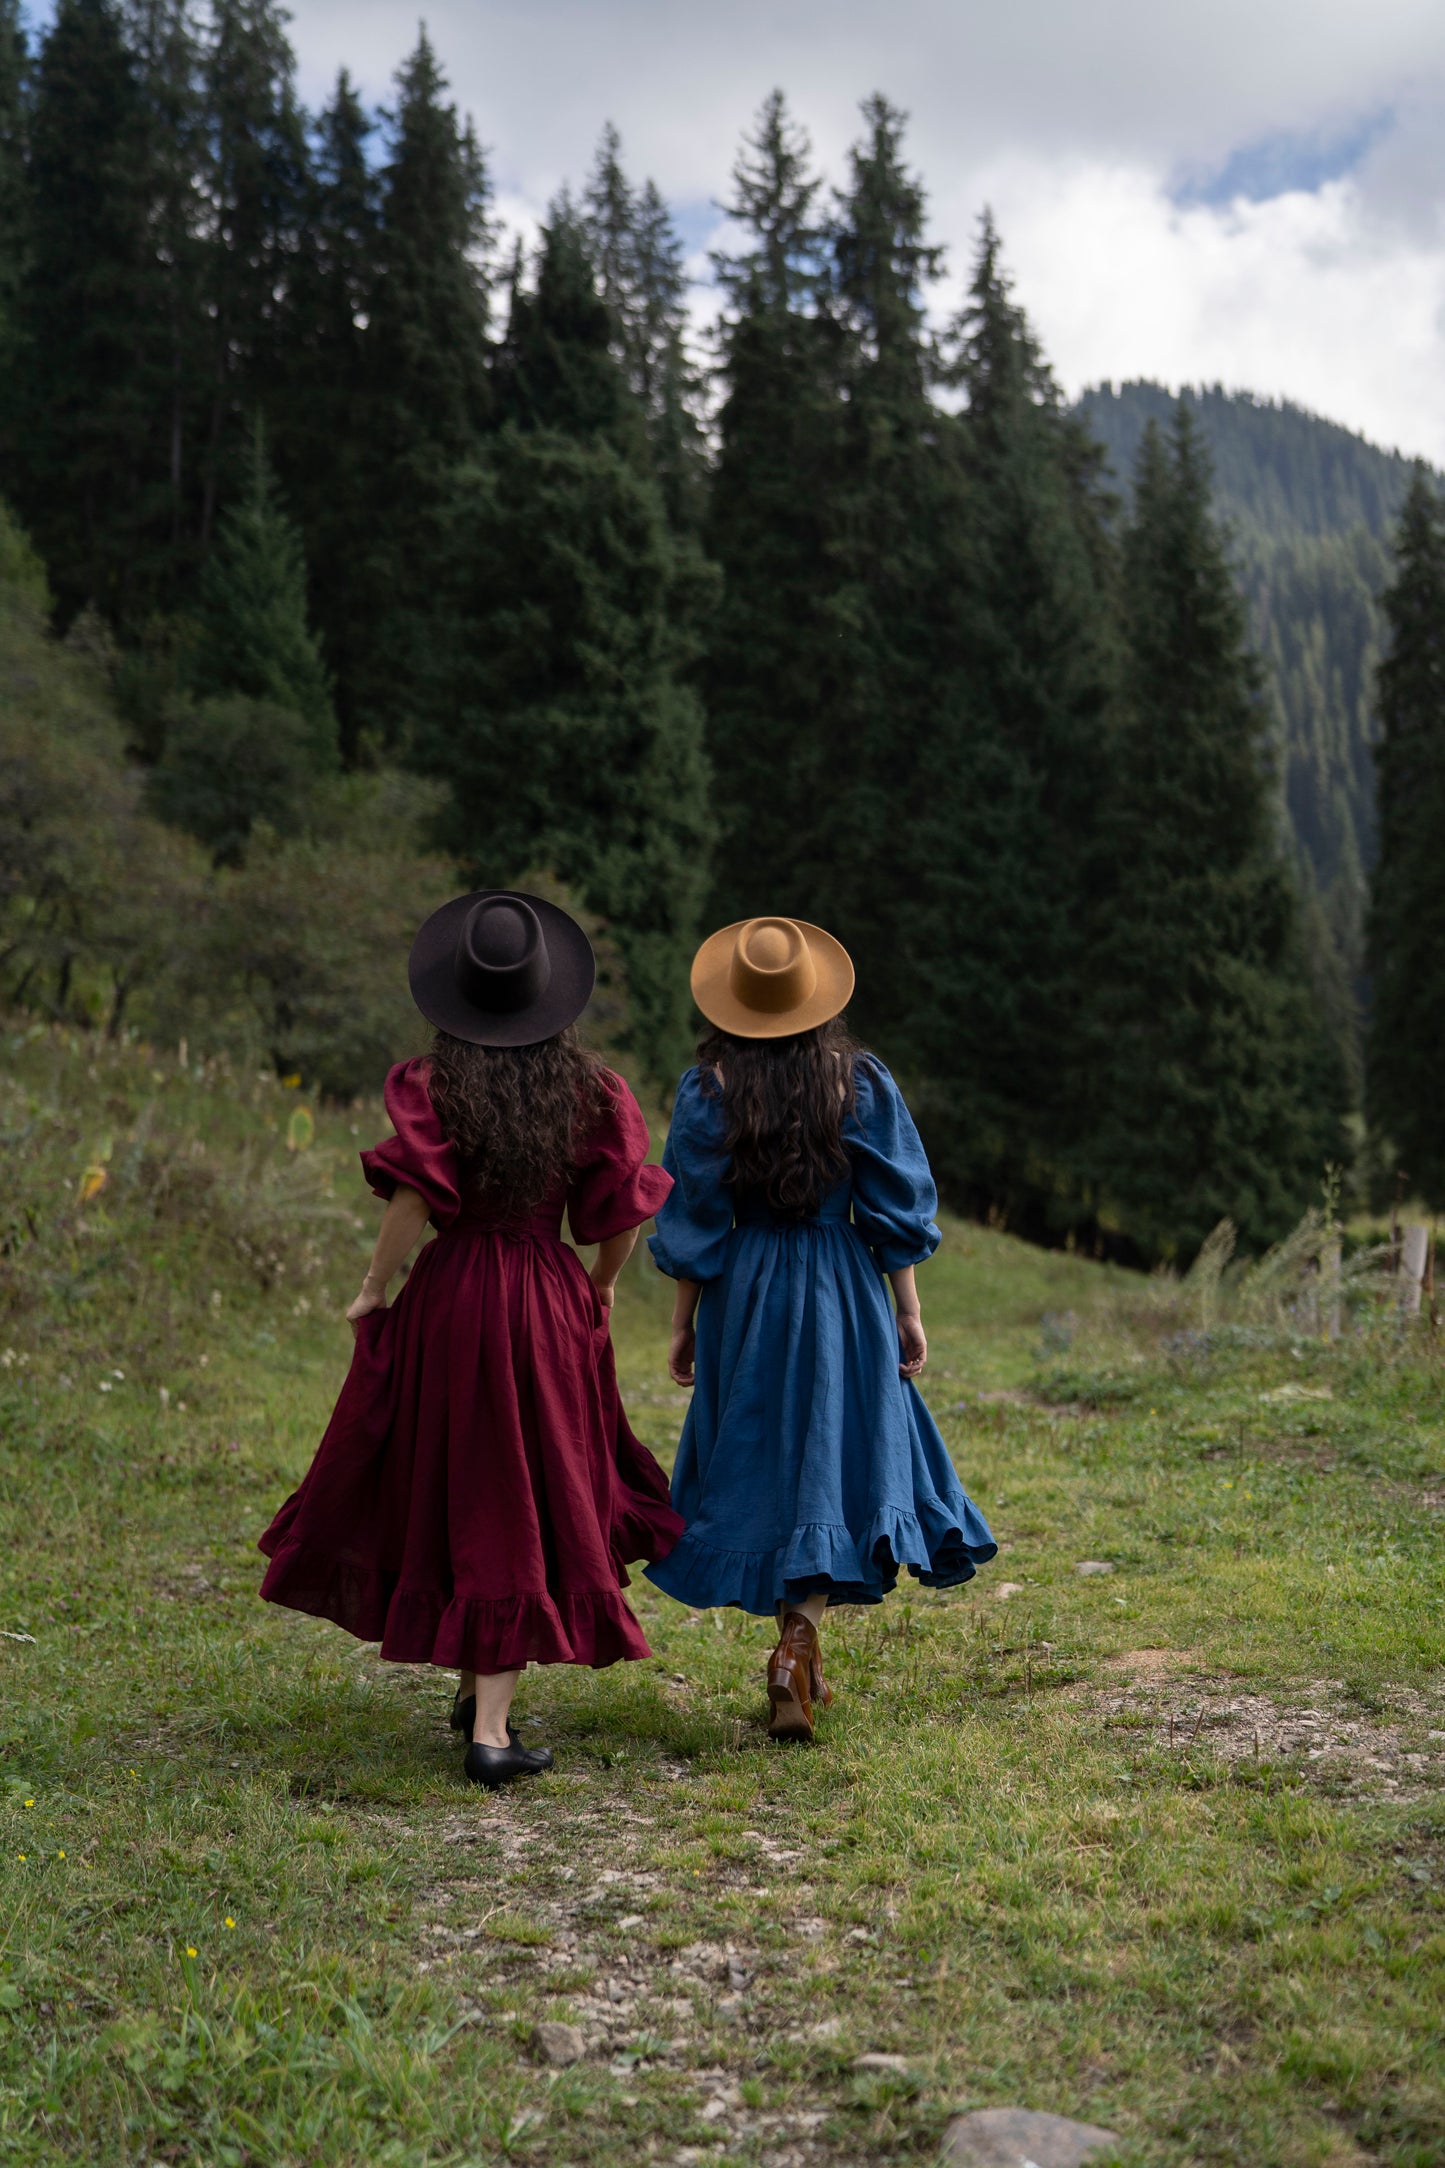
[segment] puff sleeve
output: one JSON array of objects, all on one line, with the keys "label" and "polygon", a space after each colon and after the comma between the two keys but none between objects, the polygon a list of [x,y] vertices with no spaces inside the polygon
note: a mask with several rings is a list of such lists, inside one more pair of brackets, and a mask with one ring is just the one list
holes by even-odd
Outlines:
[{"label": "puff sleeve", "polygon": [[658,1218],[657,1231],[648,1243],[658,1268],[669,1277],[705,1281],[717,1278],[723,1272],[734,1216],[732,1191],[726,1179],[728,1165],[720,1095],[704,1090],[700,1071],[693,1067],[680,1080],[662,1163],[675,1184]]},{"label": "puff sleeve", "polygon": [[428,1090],[429,1064],[421,1058],[392,1068],[384,1086],[385,1107],[396,1134],[359,1154],[367,1181],[374,1193],[388,1201],[398,1186],[410,1187],[425,1199],[433,1225],[447,1227],[461,1210],[460,1175],[455,1150],[443,1131]]},{"label": "puff sleeve", "polygon": [[650,1142],[646,1121],[626,1081],[609,1070],[604,1078],[608,1104],[584,1146],[567,1194],[567,1213],[573,1239],[580,1245],[596,1244],[640,1225],[657,1213],[672,1187],[671,1177],[660,1167],[646,1163]]},{"label": "puff sleeve", "polygon": [[884,1274],[927,1261],[942,1239],[933,1216],[937,1208],[937,1192],[918,1131],[896,1084],[884,1065],[870,1056],[859,1062],[856,1074],[856,1107],[845,1127],[845,1139],[853,1164],[853,1222]]}]

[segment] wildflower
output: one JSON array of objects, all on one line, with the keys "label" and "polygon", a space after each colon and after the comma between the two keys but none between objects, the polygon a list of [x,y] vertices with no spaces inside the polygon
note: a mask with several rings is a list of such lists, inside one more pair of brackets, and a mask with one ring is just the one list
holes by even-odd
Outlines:
[{"label": "wildflower", "polygon": [[166,1387],[162,1385],[159,1389],[159,1399],[161,1407],[163,1410],[169,1407],[170,1401],[170,1390]]},{"label": "wildflower", "polygon": [[112,1382],[107,1380],[103,1380],[99,1382],[98,1390],[103,1393],[108,1393],[114,1390]]},{"label": "wildflower", "polygon": [[27,1855],[22,1853],[17,1856],[20,1862],[24,1863],[27,1859]]},{"label": "wildflower", "polygon": [[16,1350],[12,1347],[7,1347],[0,1356],[0,1366],[8,1368],[13,1366],[16,1360]]},{"label": "wildflower", "polygon": [[224,1926],[228,1929],[234,1929],[236,1923],[233,1917],[227,1916],[224,1921]]},{"label": "wildflower", "polygon": [[123,1382],[125,1374],[121,1369],[116,1368],[112,1370],[112,1378]]},{"label": "wildflower", "polygon": [[195,1958],[198,1954],[196,1947],[188,1945],[186,1948],[186,1956],[190,1958]]},{"label": "wildflower", "polygon": [[26,1808],[34,1807],[33,1806],[35,1802],[33,1798],[26,1798],[23,1803]]},{"label": "wildflower", "polygon": [[64,1850],[58,1850],[57,1857],[62,1860],[67,1856]]}]

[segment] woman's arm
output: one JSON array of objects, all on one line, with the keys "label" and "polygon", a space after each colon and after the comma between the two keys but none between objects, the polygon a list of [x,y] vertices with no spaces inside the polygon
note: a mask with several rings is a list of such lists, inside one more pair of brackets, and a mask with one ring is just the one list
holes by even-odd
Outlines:
[{"label": "woman's arm", "polygon": [[385,1306],[387,1285],[422,1235],[429,1217],[429,1205],[417,1191],[398,1184],[386,1206],[371,1261],[359,1294],[344,1313],[354,1332],[362,1318],[377,1308]]},{"label": "woman's arm", "polygon": [[668,1370],[672,1381],[681,1387],[690,1388],[695,1380],[695,1341],[694,1318],[701,1291],[701,1283],[680,1277],[675,1284],[674,1308],[668,1354]]},{"label": "woman's arm", "polygon": [[616,1281],[634,1248],[639,1230],[635,1226],[600,1242],[590,1276],[604,1308],[610,1310],[614,1302]]},{"label": "woman's arm", "polygon": [[901,1353],[900,1376],[914,1379],[922,1373],[927,1359],[927,1344],[921,1320],[921,1308],[915,1280],[915,1268],[911,1265],[889,1272],[888,1277],[893,1291]]}]

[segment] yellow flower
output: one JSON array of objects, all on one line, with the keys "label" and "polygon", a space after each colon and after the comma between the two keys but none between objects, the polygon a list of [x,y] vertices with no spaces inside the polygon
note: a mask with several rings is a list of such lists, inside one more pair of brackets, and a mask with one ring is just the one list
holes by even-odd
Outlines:
[{"label": "yellow flower", "polygon": [[197,1949],[193,1946],[186,1946],[186,1953],[187,1957],[192,1958],[196,1957],[198,1953]]},{"label": "yellow flower", "polygon": [[57,1853],[57,1857],[63,1860],[66,1856],[64,1850],[59,1850]]},{"label": "yellow flower", "polygon": [[298,1071],[281,1079],[283,1088],[290,1089],[299,1089],[302,1079]]},{"label": "yellow flower", "polygon": [[17,1856],[21,1862],[25,1862],[27,1859],[27,1855],[21,1854]]},{"label": "yellow flower", "polygon": [[235,1925],[234,1918],[227,1916],[224,1921],[224,1926],[228,1929],[234,1929]]}]

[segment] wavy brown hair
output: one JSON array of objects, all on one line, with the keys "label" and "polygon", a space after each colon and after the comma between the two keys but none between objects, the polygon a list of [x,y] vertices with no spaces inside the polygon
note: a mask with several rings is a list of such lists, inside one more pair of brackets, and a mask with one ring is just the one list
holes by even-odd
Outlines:
[{"label": "wavy brown hair", "polygon": [[856,1103],[855,1064],[864,1051],[840,1017],[805,1032],[764,1040],[741,1038],[717,1029],[706,1034],[697,1047],[704,1088],[720,1093],[726,1122],[726,1148],[730,1156],[729,1179],[737,1191],[761,1196],[771,1211],[785,1219],[815,1217],[828,1191],[848,1174],[849,1160],[842,1130]]},{"label": "wavy brown hair", "polygon": [[575,1171],[577,1139],[604,1109],[607,1093],[605,1064],[579,1043],[574,1026],[538,1044],[513,1048],[483,1047],[437,1031],[432,1050],[428,1091],[444,1131],[458,1152],[464,1187],[501,1219],[524,1219],[539,1208],[550,1191]]}]

